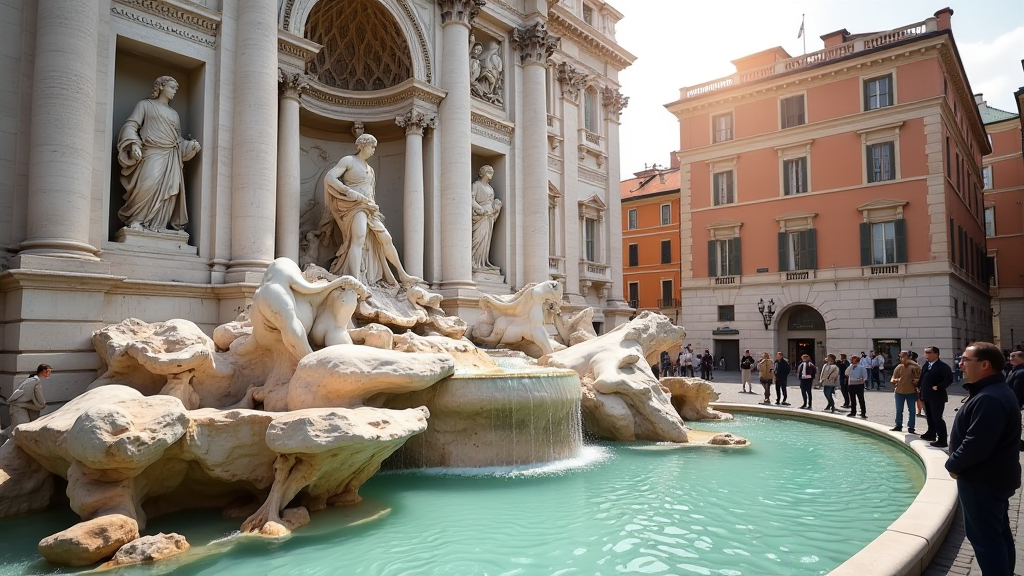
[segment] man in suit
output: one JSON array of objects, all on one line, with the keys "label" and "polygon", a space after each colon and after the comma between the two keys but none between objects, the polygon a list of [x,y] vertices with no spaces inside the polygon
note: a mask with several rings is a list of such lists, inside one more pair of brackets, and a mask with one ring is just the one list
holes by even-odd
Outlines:
[{"label": "man in suit", "polygon": [[797,368],[797,372],[803,404],[800,408],[809,410],[812,409],[812,388],[816,373],[816,367],[808,354],[802,354],[801,361]]},{"label": "man in suit", "polygon": [[992,343],[974,342],[963,352],[962,363],[968,397],[955,416],[949,438],[949,456],[944,466],[956,483],[964,520],[965,532],[974,549],[975,558],[984,575],[1013,575],[1016,561],[1014,537],[1010,527],[1008,506],[1010,498],[1021,485],[1021,468],[1018,451],[1021,431],[1021,411],[1016,397],[1006,384],[1001,371],[1004,360],[1003,352]]},{"label": "man in suit", "polygon": [[780,405],[789,406],[787,388],[787,380],[791,370],[791,366],[785,358],[782,351],[776,353],[776,360],[774,366],[775,379],[776,405]]},{"label": "man in suit", "polygon": [[953,383],[952,369],[940,359],[938,347],[931,346],[926,348],[924,353],[926,361],[921,373],[918,386],[923,403],[927,424],[927,430],[920,438],[931,441],[931,445],[937,447],[947,447],[947,428],[943,416],[944,405],[948,402],[947,388]]}]

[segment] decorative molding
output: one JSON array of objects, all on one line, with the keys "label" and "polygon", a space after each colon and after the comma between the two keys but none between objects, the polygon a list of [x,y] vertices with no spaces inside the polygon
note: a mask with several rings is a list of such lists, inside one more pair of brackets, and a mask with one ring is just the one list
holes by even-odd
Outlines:
[{"label": "decorative molding", "polygon": [[580,92],[586,85],[590,78],[585,72],[574,67],[566,62],[562,62],[557,65],[556,69],[557,79],[561,86],[563,96],[569,98],[573,101],[578,101]]},{"label": "decorative molding", "polygon": [[512,42],[519,52],[522,65],[533,64],[546,65],[547,61],[559,46],[561,38],[549,33],[544,23],[537,22],[529,26],[517,27],[512,33]]},{"label": "decorative molding", "polygon": [[587,29],[590,27],[563,8],[557,5],[550,10],[548,22],[554,32],[611,64],[620,70],[625,68],[632,64],[636,57],[608,39],[599,37]]},{"label": "decorative molding", "polygon": [[365,108],[373,108],[382,107],[413,99],[419,100],[437,106],[443,100],[443,95],[428,91],[419,86],[411,85],[412,79],[402,84],[406,87],[398,91],[383,94],[379,92],[363,92],[335,91],[311,79],[306,93],[310,97],[325,103],[344,107]]},{"label": "decorative molding", "polygon": [[309,83],[307,78],[304,74],[287,72],[281,68],[278,68],[278,76],[279,88],[282,98],[293,98],[298,99],[309,87]]},{"label": "decorative molding", "polygon": [[601,91],[603,106],[608,113],[616,118],[618,118],[622,110],[628,107],[629,97],[623,96],[620,90],[609,87],[604,87]]},{"label": "decorative molding", "polygon": [[180,23],[210,36],[216,36],[219,30],[221,18],[217,12],[200,7],[190,2],[182,2],[178,0],[113,0],[116,2],[165,19],[174,22]]},{"label": "decorative molding", "polygon": [[[479,113],[475,111],[471,113],[471,122],[474,127],[478,126],[482,129],[498,136],[497,140],[510,144],[516,127],[513,124],[501,121]],[[490,135],[486,133],[482,135]]]},{"label": "decorative molding", "polygon": [[607,175],[600,171],[595,170],[582,166],[578,166],[578,175],[580,180],[601,186],[606,186],[608,181]]},{"label": "decorative molding", "polygon": [[412,110],[402,115],[397,116],[395,120],[396,124],[400,127],[405,128],[407,134],[417,134],[421,135],[428,129],[434,129],[437,125],[437,120],[436,116],[428,115],[416,110]]},{"label": "decorative molding", "polygon": [[564,172],[564,164],[563,160],[555,156],[548,154],[548,167],[555,172],[560,173]]},{"label": "decorative molding", "polygon": [[127,9],[117,6],[111,6],[111,13],[116,16],[160,31],[169,33],[190,41],[212,48],[216,48],[216,36],[191,31],[172,26]]},{"label": "decorative molding", "polygon": [[303,72],[308,64],[322,48],[320,45],[303,38],[294,35],[283,30],[278,29],[278,52],[286,57],[285,60],[290,60],[293,65],[299,66]]},{"label": "decorative molding", "polygon": [[470,26],[475,18],[486,3],[485,0],[437,0],[440,7],[442,26],[451,23],[458,23]]}]

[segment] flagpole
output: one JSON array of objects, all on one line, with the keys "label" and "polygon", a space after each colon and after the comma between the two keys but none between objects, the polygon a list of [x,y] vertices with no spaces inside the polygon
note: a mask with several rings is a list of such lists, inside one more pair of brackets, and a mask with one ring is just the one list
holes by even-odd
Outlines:
[{"label": "flagpole", "polygon": [[805,33],[802,34],[803,38],[803,54],[806,55],[806,37],[807,37],[804,26],[805,24],[805,14],[802,14],[802,20],[801,31]]}]

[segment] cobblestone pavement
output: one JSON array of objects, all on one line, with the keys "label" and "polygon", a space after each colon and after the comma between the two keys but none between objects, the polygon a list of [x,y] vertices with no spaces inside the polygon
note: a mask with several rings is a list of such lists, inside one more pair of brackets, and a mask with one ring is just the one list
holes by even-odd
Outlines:
[{"label": "cobblestone pavement", "polygon": [[[974,558],[974,551],[965,535],[962,517],[959,511],[942,546],[925,572],[924,576],[983,576]],[[756,394],[741,393],[740,373],[715,371],[713,384],[722,402],[746,404],[757,404],[763,397],[762,389],[754,374],[754,387]],[[892,388],[889,384],[884,391],[869,390],[865,392],[868,420],[892,427],[895,423],[895,403],[892,396]],[[1017,530],[1021,522],[1021,490],[1010,499],[1010,522],[1017,548],[1016,574],[1024,576],[1024,540],[1017,538]],[[959,384],[955,383],[949,388],[950,400],[944,412],[947,428],[951,426],[954,413],[967,393]],[[790,402],[799,407],[801,399],[799,388],[795,379],[790,377],[788,389]],[[822,390],[815,388],[813,400],[817,411],[826,405]],[[922,416],[916,426],[918,433],[923,433],[927,427]],[[837,389],[837,406],[842,405],[842,398]],[[907,414],[904,414],[904,427],[907,426]],[[1024,464],[1024,453],[1022,453],[1022,464]]]}]

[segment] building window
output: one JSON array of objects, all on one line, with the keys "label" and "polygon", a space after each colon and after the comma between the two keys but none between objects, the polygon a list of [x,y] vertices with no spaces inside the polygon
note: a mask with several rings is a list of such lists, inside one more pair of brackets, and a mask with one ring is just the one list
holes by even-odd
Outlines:
[{"label": "building window", "polygon": [[781,126],[783,129],[797,126],[805,124],[804,95],[801,94],[780,100],[781,108]]},{"label": "building window", "polygon": [[873,223],[861,223],[860,227],[861,243],[861,258],[863,266],[885,265],[890,264],[903,263],[907,261],[905,219],[897,219],[892,221]]},{"label": "building window", "polygon": [[628,215],[628,230],[634,230],[638,228],[638,214],[637,209],[629,209],[627,213]]},{"label": "building window", "polygon": [[590,132],[598,133],[597,108],[597,92],[592,88],[588,88],[584,93],[584,128]]},{"label": "building window", "polygon": [[812,228],[796,232],[780,232],[778,236],[779,250],[779,271],[812,270],[817,268],[816,261],[816,230]]},{"label": "building window", "polygon": [[584,218],[584,237],[585,259],[591,262],[597,262],[597,257],[596,253],[597,245],[597,229],[598,223],[596,219],[590,218]]},{"label": "building window", "polygon": [[992,166],[985,166],[983,169],[983,174],[984,190],[990,190],[993,188],[992,171]]},{"label": "building window", "polygon": [[594,11],[592,7],[584,3],[582,13],[584,22],[594,27]]},{"label": "building window", "polygon": [[866,150],[867,172],[867,179],[869,183],[893,180],[896,178],[895,169],[895,142],[884,142],[880,143],[867,145]]},{"label": "building window", "polygon": [[732,170],[728,171],[715,173],[713,179],[713,204],[717,206],[734,203],[735,199],[734,194],[734,174]]},{"label": "building window", "polygon": [[721,240],[713,240],[709,241],[709,277],[719,277],[736,276],[741,275],[741,263],[740,240],[737,236],[736,238]]},{"label": "building window", "polygon": [[986,273],[989,286],[998,286],[997,277],[996,258],[993,256],[986,256]]},{"label": "building window", "polygon": [[668,204],[664,204],[660,206],[661,218],[661,225],[671,225],[671,206]]},{"label": "building window", "polygon": [[994,206],[985,208],[984,213],[984,218],[986,234],[987,237],[992,237],[996,235],[995,229],[994,214]]},{"label": "building window", "polygon": [[628,285],[628,300],[630,308],[637,308],[639,304],[639,282],[630,282]]},{"label": "building window", "polygon": [[718,322],[735,322],[735,309],[734,305],[720,305],[717,307],[718,315]]},{"label": "building window", "polygon": [[628,244],[628,267],[638,267],[638,244]]},{"label": "building window", "polygon": [[676,306],[674,295],[673,282],[672,280],[661,280],[661,297],[660,308],[672,308]]},{"label": "building window", "polygon": [[868,79],[864,81],[864,109],[867,111],[894,105],[892,75],[889,74],[884,76]]},{"label": "building window", "polygon": [[955,317],[959,318],[959,300],[956,298],[954,298],[954,303],[953,307],[954,315]]},{"label": "building window", "polygon": [[874,318],[898,318],[897,299],[874,299]]},{"label": "building window", "polygon": [[712,117],[713,135],[713,143],[728,141],[733,140],[733,117],[732,113],[728,113]]},{"label": "building window", "polygon": [[671,255],[672,251],[671,246],[671,240],[661,240],[661,263],[666,264],[671,263],[672,260]]},{"label": "building window", "polygon": [[807,157],[802,157],[783,161],[784,194],[788,196],[798,194],[804,193],[808,191],[807,178]]},{"label": "building window", "polygon": [[946,157],[946,177],[951,180],[952,176],[950,175],[952,174],[951,153],[950,139],[948,136],[945,138],[946,144],[946,149],[945,147]]}]

